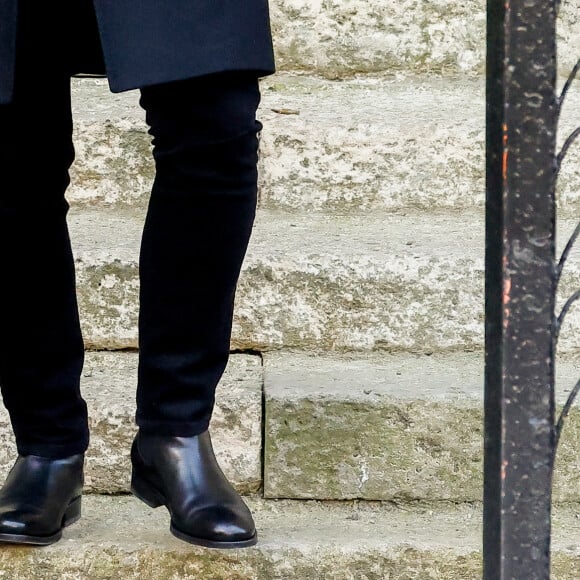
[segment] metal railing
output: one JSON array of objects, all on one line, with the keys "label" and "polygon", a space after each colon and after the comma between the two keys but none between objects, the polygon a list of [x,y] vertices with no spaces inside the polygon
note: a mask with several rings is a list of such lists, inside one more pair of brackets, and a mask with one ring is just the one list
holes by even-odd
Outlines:
[{"label": "metal railing", "polygon": [[567,138],[561,152],[556,151],[557,127],[562,106],[580,67],[578,63],[560,95],[556,93],[557,79],[556,24],[559,4],[558,0],[488,0],[486,210],[486,337],[484,503],[484,579],[547,580],[550,574],[551,500],[554,459],[564,420],[580,388],[580,381],[576,384],[559,418],[555,420],[555,352],[561,325],[569,309],[580,297],[580,290],[567,300],[562,311],[556,316],[556,293],[561,274],[572,246],[580,233],[580,223],[560,259],[556,262],[556,184],[558,174],[569,148],[580,134],[580,128]]}]

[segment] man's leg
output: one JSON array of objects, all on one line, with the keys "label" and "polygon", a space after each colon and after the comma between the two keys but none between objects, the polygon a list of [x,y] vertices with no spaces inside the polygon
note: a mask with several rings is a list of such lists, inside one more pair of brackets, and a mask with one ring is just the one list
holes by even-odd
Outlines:
[{"label": "man's leg", "polygon": [[141,287],[139,340],[140,357],[137,422],[143,432],[190,437],[207,430],[213,406],[215,389],[226,365],[229,351],[235,289],[252,228],[256,209],[258,132],[261,127],[255,118],[260,96],[256,78],[231,73],[143,89],[142,103],[154,138],[154,154],[157,172],[143,235],[140,260]]},{"label": "man's leg", "polygon": [[[216,466],[207,431],[213,408],[216,386],[228,361],[235,289],[251,232],[256,210],[258,132],[261,127],[255,117],[260,98],[257,78],[243,73],[226,73],[143,89],[141,103],[146,110],[154,145],[154,155],[157,172],[143,235],[140,260],[141,294],[139,329],[140,361],[137,400],[137,421],[141,432],[132,457],[141,475],[148,470],[142,462],[159,465],[145,479],[157,482],[157,498],[151,485],[146,499],[151,504],[165,503],[172,511],[172,530],[182,539],[216,547],[238,547],[255,543],[255,531],[250,513]],[[183,468],[171,464],[170,454],[192,467],[187,471],[197,474],[191,481],[185,481]],[[212,513],[197,511],[195,494],[204,496],[198,503],[212,505]],[[233,507],[230,513],[221,509],[226,503]],[[136,479],[136,486],[143,485],[143,477]]]},{"label": "man's leg", "polygon": [[[68,183],[68,168],[73,159],[68,78],[53,79],[49,87],[42,83],[33,87],[27,93],[21,82],[13,104],[0,106],[0,166],[3,183],[0,187],[0,266],[3,274],[0,289],[0,381],[4,402],[10,414],[20,455],[34,454],[49,457],[63,457],[85,451],[88,441],[86,407],[80,395],[79,383],[83,360],[83,347],[76,300],[74,266],[66,222],[67,205],[63,193]],[[38,99],[39,85],[47,94]]]},{"label": "man's leg", "polygon": [[[69,78],[54,44],[62,40],[58,30],[53,30],[46,7],[32,0],[21,0],[20,11],[14,100],[11,104],[0,106],[0,264],[2,275],[0,286],[0,384],[5,405],[9,412],[15,434],[19,457],[0,493],[0,541],[45,544],[59,540],[62,527],[80,517],[83,455],[88,443],[86,406],[80,395],[79,384],[84,354],[76,299],[74,266],[66,221],[68,206],[63,195],[69,182],[68,169],[73,160],[72,129]],[[55,34],[54,39],[46,38],[47,31]]]},{"label": "man's leg", "polygon": [[0,186],[0,264],[2,271],[0,290],[0,380],[3,398],[12,420],[19,453],[63,457],[84,451],[88,443],[86,406],[80,395],[79,385],[84,353],[76,298],[74,265],[66,221],[68,206],[64,194],[69,182],[68,170],[74,159],[70,97],[70,80],[62,63],[39,61],[38,47],[43,45],[39,25],[48,26],[33,2],[23,1],[21,5],[15,93],[13,103],[0,107],[0,163],[2,182]]}]

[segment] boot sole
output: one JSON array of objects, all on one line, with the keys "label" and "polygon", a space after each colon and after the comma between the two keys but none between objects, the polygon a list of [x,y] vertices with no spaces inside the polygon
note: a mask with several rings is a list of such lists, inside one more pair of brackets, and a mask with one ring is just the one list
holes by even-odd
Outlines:
[{"label": "boot sole", "polygon": [[61,523],[61,528],[54,534],[47,536],[39,536],[20,534],[12,534],[0,533],[0,543],[6,543],[44,546],[52,544],[61,539],[62,535],[62,530],[78,521],[81,516],[81,497],[79,496],[70,502],[66,510]]},{"label": "boot sole", "polygon": [[[170,527],[170,532],[179,539],[192,544],[210,548],[223,549],[233,549],[249,547],[257,544],[258,539],[256,531],[250,539],[228,542],[211,540],[190,535],[178,529],[171,520]],[[131,491],[133,495],[150,507],[155,508],[162,506],[167,507],[167,503],[165,498],[162,493],[151,485],[140,478],[133,476],[131,483]]]},{"label": "boot sole", "polygon": [[257,532],[250,538],[246,540],[227,542],[214,541],[189,535],[176,528],[172,521],[170,527],[171,533],[176,537],[191,544],[197,545],[210,548],[223,549],[231,549],[244,548],[256,545],[258,540],[257,536]]}]

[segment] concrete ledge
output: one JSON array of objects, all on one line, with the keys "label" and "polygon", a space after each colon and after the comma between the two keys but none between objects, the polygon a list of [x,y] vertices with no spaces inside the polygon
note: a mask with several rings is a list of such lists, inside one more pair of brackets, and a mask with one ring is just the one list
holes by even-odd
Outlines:
[{"label": "concrete ledge", "polygon": [[[250,500],[249,505],[254,514],[259,536],[259,545],[242,550],[211,550],[190,545],[173,538],[168,531],[169,516],[165,510],[151,510],[134,499],[91,497],[84,500],[84,514],[80,522],[66,529],[61,542],[46,548],[3,547],[0,551],[0,567],[7,579],[66,580],[108,580],[114,578],[157,580],[161,578],[240,580],[362,580],[428,578],[463,580],[481,577],[480,528],[481,512],[477,506],[411,507],[372,503],[324,504],[313,502],[285,502]],[[570,507],[557,513],[554,522],[552,577],[556,580],[571,580],[577,577],[580,561],[577,507]]]},{"label": "concrete ledge", "polygon": [[[86,462],[86,491],[91,492],[113,494],[129,491],[130,475],[130,447],[136,430],[134,425],[137,355],[126,353],[87,353],[82,382],[82,389],[89,408],[91,439]],[[260,490],[262,483],[261,463],[262,443],[262,370],[260,356],[232,355],[225,373],[218,387],[215,411],[210,428],[217,457],[228,478],[244,493],[255,493]],[[15,458],[15,449],[7,414],[3,407],[0,416],[0,480],[3,481]]]},{"label": "concrete ledge", "polygon": [[[260,182],[260,207],[265,208],[334,212],[393,210],[404,208],[460,210],[484,206],[484,85],[479,81],[428,78],[399,81],[376,78],[337,82],[279,74],[262,82],[263,100],[259,115],[264,124],[261,142]],[[69,199],[75,204],[120,205],[146,205],[154,172],[150,151],[150,141],[136,94],[110,95],[104,80],[74,81],[76,163],[73,168]],[[572,216],[580,213],[580,149],[572,148],[562,170],[558,192],[560,212]],[[580,92],[572,90],[562,118],[561,140],[576,127],[573,112],[580,107]]]},{"label": "concrete ledge", "polygon": [[[265,496],[270,498],[399,500],[446,501],[482,501],[483,413],[483,356],[475,354],[424,356],[406,355],[312,356],[296,353],[273,353],[265,355],[265,397],[266,411],[264,484]],[[580,498],[580,409],[574,409],[569,417],[560,444],[555,474],[554,501],[578,502]],[[579,377],[580,360],[570,359],[559,365],[558,393],[561,404]]]}]

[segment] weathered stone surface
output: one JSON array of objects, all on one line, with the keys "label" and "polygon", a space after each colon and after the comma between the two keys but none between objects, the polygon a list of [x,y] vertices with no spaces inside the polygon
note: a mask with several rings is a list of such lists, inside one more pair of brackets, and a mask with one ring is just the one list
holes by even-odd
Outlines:
[{"label": "weathered stone surface", "polygon": [[[264,106],[261,115],[264,125],[261,144],[261,206],[297,210],[304,209],[342,212],[412,207],[426,209],[434,207],[471,207],[483,204],[484,168],[481,162],[484,144],[484,92],[481,82],[456,82],[438,79],[420,80],[405,82],[380,79],[366,79],[344,82],[334,82],[295,77],[276,77],[263,83]],[[276,110],[297,112],[292,115],[276,114]]]},{"label": "weathered stone surface", "polygon": [[[260,205],[264,208],[335,212],[390,210],[408,208],[431,210],[437,208],[457,209],[484,207],[484,87],[482,82],[431,78],[400,81],[375,78],[336,82],[284,75],[277,75],[262,82],[263,101],[259,115],[264,124],[261,141],[260,184]],[[77,160],[73,169],[73,183],[68,198],[74,203],[142,205],[147,203],[154,170],[150,154],[150,141],[136,95],[110,95],[105,81],[85,80],[74,82]],[[559,210],[569,215],[580,213],[580,148],[573,147],[563,167],[559,185]],[[580,107],[580,91],[571,91],[561,124],[561,140],[575,128],[574,112]]]},{"label": "weathered stone surface", "polygon": [[[82,380],[82,389],[89,408],[91,439],[86,462],[86,491],[109,494],[129,491],[130,471],[129,451],[136,430],[134,426],[135,394],[137,371],[137,355],[128,353],[87,353]],[[217,457],[225,473],[241,492],[256,493],[262,485],[261,465],[262,441],[262,370],[260,356],[232,355],[216,394],[216,405],[210,428]],[[0,480],[4,479],[14,460],[15,452],[11,430],[6,412],[3,407],[0,416]]]},{"label": "weathered stone surface", "polygon": [[[261,145],[261,207],[333,211],[344,213],[359,210],[414,208],[429,210],[436,208],[459,209],[483,206],[485,201],[484,165],[485,131],[485,88],[483,82],[429,78],[408,80],[364,79],[341,82],[322,81],[309,78],[281,76],[263,82],[264,104],[261,117],[264,123]],[[564,164],[558,183],[559,210],[574,215],[580,214],[580,147],[572,147]],[[576,112],[580,106],[580,90],[569,93],[560,124],[560,143],[579,125]],[[274,111],[291,111],[299,114],[281,114]]]},{"label": "weathered stone surface", "polygon": [[[481,214],[411,213],[382,216],[358,215],[349,216],[301,215],[260,211],[238,288],[233,334],[233,348],[265,350],[292,348],[308,350],[374,350],[426,352],[481,349],[483,338],[483,222]],[[71,214],[71,232],[77,257],[79,298],[86,341],[91,348],[102,349],[137,346],[138,282],[137,259],[143,214],[117,208],[111,211],[78,209]],[[580,311],[572,309],[561,337],[560,352],[580,351]],[[573,255],[560,289],[562,297],[571,295],[580,285],[580,268],[576,257],[580,252],[579,247]],[[569,234],[576,221],[561,220],[559,226],[563,236]]]},{"label": "weathered stone surface", "polygon": [[[254,514],[259,536],[258,546],[237,551],[204,549],[174,539],[167,530],[169,518],[165,510],[151,510],[134,499],[94,497],[85,498],[83,519],[66,530],[60,542],[47,548],[3,547],[0,551],[0,577],[18,580],[109,580],[115,578],[146,580],[172,579],[189,580],[207,579],[234,580],[348,580],[421,579],[470,580],[481,577],[481,510],[479,506],[396,506],[387,504],[356,502],[331,503],[248,500],[249,505]],[[577,525],[578,509],[573,506],[556,512],[554,522],[552,579],[557,580],[575,580],[580,569],[580,538]]]},{"label": "weathered stone surface", "polygon": [[[481,0],[465,0],[459,3],[448,0],[401,0],[397,2],[386,2],[382,0],[272,0],[271,5],[274,37],[279,69],[302,70],[335,78],[358,73],[395,72],[482,74],[485,60],[485,2]],[[580,13],[578,3],[570,1],[562,3],[559,27],[561,70],[571,70],[580,52],[580,35],[577,24]]]},{"label": "weathered stone surface", "polygon": [[0,566],[7,577],[45,580],[90,578],[96,580],[114,578],[154,579],[167,578],[192,579],[211,578],[228,580],[319,579],[370,580],[425,577],[457,579],[477,577],[480,569],[478,538],[478,509],[471,507],[432,512],[424,509],[400,509],[385,505],[327,505],[315,503],[248,501],[255,516],[259,539],[257,547],[235,551],[210,550],[186,544],[172,537],[168,530],[168,516],[164,509],[153,511],[133,499],[91,497],[85,504],[85,514],[79,523],[67,529],[61,542],[42,550],[13,547],[0,551]]},{"label": "weathered stone surface", "polygon": [[[273,353],[265,355],[265,403],[266,407],[264,487],[266,497],[291,498],[450,501],[480,501],[482,497],[483,415],[483,355],[472,354],[427,356],[384,355],[327,357],[298,354]],[[555,478],[554,499],[558,501],[580,501],[580,409],[575,409],[569,417],[560,445]],[[561,404],[579,377],[580,360],[569,360],[559,367],[559,399]]]}]

